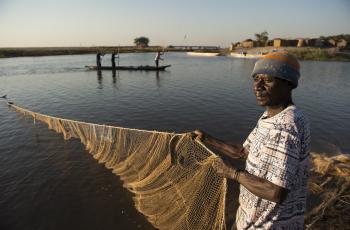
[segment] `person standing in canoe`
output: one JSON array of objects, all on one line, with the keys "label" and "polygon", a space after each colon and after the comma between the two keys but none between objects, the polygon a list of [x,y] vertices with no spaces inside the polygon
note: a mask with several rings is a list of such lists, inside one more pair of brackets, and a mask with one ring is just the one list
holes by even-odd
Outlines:
[{"label": "person standing in canoe", "polygon": [[115,69],[116,67],[115,59],[119,59],[119,54],[116,54],[116,52],[113,52],[111,58],[112,68]]},{"label": "person standing in canoe", "polygon": [[160,66],[159,65],[159,60],[165,60],[160,57],[164,54],[163,53],[162,54],[159,50],[156,55],[155,60],[156,67]]},{"label": "person standing in canoe", "polygon": [[99,51],[96,56],[96,61],[97,69],[100,70],[101,68],[101,56],[105,55],[103,53],[102,55]]}]

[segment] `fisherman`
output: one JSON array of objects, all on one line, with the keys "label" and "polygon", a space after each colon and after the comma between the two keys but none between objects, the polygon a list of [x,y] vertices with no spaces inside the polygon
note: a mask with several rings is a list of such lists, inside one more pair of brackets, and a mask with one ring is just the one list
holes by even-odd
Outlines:
[{"label": "fisherman", "polygon": [[274,52],[266,55],[256,62],[252,73],[253,83],[253,90],[258,104],[266,109],[242,146],[228,144],[200,130],[195,130],[191,135],[203,143],[214,147],[224,154],[235,159],[241,159],[245,161],[245,170],[240,171],[219,157],[212,166],[217,173],[240,184],[239,207],[236,214],[236,222],[231,229],[304,229],[304,215],[306,207],[308,162],[310,138],[309,123],[303,112],[292,102],[292,90],[298,86],[298,80],[300,76],[298,61],[295,57],[285,52]]},{"label": "fisherman", "polygon": [[115,69],[116,67],[115,59],[119,59],[119,52],[117,55],[115,51],[114,51],[111,56],[112,68]]},{"label": "fisherman", "polygon": [[161,53],[159,50],[156,55],[155,60],[156,67],[160,66],[159,65],[159,60],[165,60],[160,57],[165,53]]},{"label": "fisherman", "polygon": [[101,54],[99,51],[96,56],[96,60],[97,68],[99,71],[101,68],[101,56],[104,56],[104,54]]}]

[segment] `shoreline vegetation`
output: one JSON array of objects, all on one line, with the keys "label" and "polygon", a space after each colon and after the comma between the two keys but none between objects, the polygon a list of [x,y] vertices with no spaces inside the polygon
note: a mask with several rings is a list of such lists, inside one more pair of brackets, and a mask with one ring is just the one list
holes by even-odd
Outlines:
[{"label": "shoreline vegetation", "polygon": [[92,54],[96,54],[97,52],[106,53],[118,52],[121,53],[134,53],[147,52],[168,51],[176,51],[178,50],[166,49],[160,46],[155,46],[143,48],[132,46],[125,46],[121,47],[113,46],[99,46],[95,47],[29,47],[7,48],[0,48],[0,58],[21,57],[49,56],[64,55],[71,55]]},{"label": "shoreline vegetation", "polygon": [[335,48],[328,48],[306,47],[299,48],[293,47],[285,47],[273,48],[267,49],[269,48],[248,48],[239,50],[229,53],[233,56],[239,57],[240,56],[246,56],[249,58],[257,58],[261,57],[269,52],[286,51],[296,56],[299,60],[318,61],[343,61],[345,62],[350,61],[350,50],[346,50],[340,51]]},{"label": "shoreline vegetation", "polygon": [[166,52],[190,52],[188,51],[197,52],[203,52],[207,53],[218,52],[222,55],[226,55],[228,53],[228,49],[220,49],[216,50],[210,49],[199,49],[183,48],[179,48],[156,46],[141,47],[133,46],[124,46],[120,47],[116,46],[99,46],[97,47],[28,47],[0,48],[0,58],[23,57],[49,56],[68,55],[94,54],[98,52],[105,53],[110,53],[114,52],[118,53],[136,53],[159,52],[157,51]]},{"label": "shoreline vegetation", "polygon": [[285,50],[293,54],[300,60],[306,60],[325,61],[350,61],[350,51],[344,52],[340,52],[325,48],[309,48],[305,47],[307,48],[288,48]]},{"label": "shoreline vegetation", "polygon": [[[141,53],[162,51],[163,52],[186,52],[211,53],[216,52],[220,54],[217,56],[225,56],[230,54],[231,52],[228,47],[217,50],[198,50],[178,48],[155,46],[151,46],[143,48],[132,46],[125,46],[121,47],[113,46],[101,46],[99,47],[34,47],[12,48],[0,48],[0,58],[23,57],[51,56],[62,55],[71,55],[94,54],[98,51],[105,53],[119,52],[120,53]],[[281,47],[277,50],[285,50],[295,55],[300,60],[329,61],[350,61],[350,51],[340,52],[327,48],[303,47],[297,48],[285,47]],[[245,52],[250,53],[258,53],[262,47],[260,49],[256,48],[245,49]]]},{"label": "shoreline vegetation", "polygon": [[308,38],[286,39],[277,38],[270,40],[269,39],[267,30],[253,35],[257,38],[255,40],[249,39],[240,42],[232,43],[229,48],[221,48],[218,46],[195,46],[191,45],[179,46],[149,46],[150,39],[144,36],[136,37],[134,41],[135,46],[116,46],[64,47],[26,47],[0,48],[0,58],[21,57],[49,56],[64,55],[74,55],[104,53],[135,53],[158,52],[186,52],[190,55],[199,56],[232,56],[238,58],[259,58],[268,52],[287,51],[295,55],[300,60],[327,61],[350,61],[350,34],[343,34],[328,36],[322,36],[318,38]]},{"label": "shoreline vegetation", "polygon": [[268,53],[268,52],[287,51],[295,55],[300,60],[327,61],[350,61],[350,34],[343,34],[327,36],[321,36],[318,38],[279,38],[269,39],[267,30],[262,32],[255,34],[255,39],[247,39],[240,42],[232,43],[230,47],[231,52],[230,55],[239,58],[259,58]]}]

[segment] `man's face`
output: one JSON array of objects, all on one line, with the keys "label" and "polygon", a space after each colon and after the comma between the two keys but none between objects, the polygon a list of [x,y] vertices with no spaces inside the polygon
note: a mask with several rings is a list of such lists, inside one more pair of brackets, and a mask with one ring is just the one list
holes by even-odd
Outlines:
[{"label": "man's face", "polygon": [[262,106],[273,106],[280,105],[287,102],[289,99],[290,92],[292,89],[292,85],[288,81],[274,77],[270,75],[262,74],[257,74],[254,78],[253,88],[258,104]]}]

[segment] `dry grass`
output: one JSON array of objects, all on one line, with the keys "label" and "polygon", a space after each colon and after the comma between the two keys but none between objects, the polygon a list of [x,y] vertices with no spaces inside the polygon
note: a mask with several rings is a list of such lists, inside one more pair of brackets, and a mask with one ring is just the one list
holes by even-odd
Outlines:
[{"label": "dry grass", "polygon": [[349,216],[350,208],[350,155],[346,154],[340,154],[335,156],[329,157],[324,154],[311,153],[312,166],[311,175],[309,185],[310,196],[313,197],[314,202],[309,209],[305,217],[306,229],[350,229],[350,214]]},{"label": "dry grass", "polygon": [[344,55],[337,53],[334,49],[330,48],[324,48],[306,47],[302,47],[300,48],[286,48],[287,51],[293,54],[300,60],[304,60],[325,61],[350,61],[350,56]]}]

